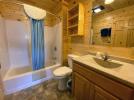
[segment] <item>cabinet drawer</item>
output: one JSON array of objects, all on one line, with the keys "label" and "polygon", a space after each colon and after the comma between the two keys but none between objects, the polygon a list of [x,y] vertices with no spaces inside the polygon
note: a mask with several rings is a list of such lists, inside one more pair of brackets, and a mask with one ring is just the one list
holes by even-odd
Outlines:
[{"label": "cabinet drawer", "polygon": [[126,86],[115,81],[110,79],[105,76],[102,75],[98,73],[88,69],[82,65],[80,65],[76,63],[74,63],[73,66],[73,71],[78,73],[83,76],[90,81],[98,86],[102,88],[106,91],[115,96],[123,100],[134,100],[133,98],[134,94],[134,90],[133,89]]},{"label": "cabinet drawer", "polygon": [[96,86],[95,86],[94,99],[95,100],[119,100],[119,99],[113,96],[107,92],[100,88]]}]

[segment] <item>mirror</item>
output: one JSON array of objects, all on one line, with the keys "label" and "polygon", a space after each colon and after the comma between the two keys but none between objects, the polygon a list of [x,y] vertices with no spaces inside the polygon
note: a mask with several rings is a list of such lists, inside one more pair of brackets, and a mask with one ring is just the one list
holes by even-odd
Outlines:
[{"label": "mirror", "polygon": [[[92,11],[93,9],[92,16],[92,24],[91,39],[91,44],[96,45],[108,46],[119,47],[134,47],[134,0],[94,0],[93,5]],[[104,3],[107,1],[113,1],[108,4]]]}]

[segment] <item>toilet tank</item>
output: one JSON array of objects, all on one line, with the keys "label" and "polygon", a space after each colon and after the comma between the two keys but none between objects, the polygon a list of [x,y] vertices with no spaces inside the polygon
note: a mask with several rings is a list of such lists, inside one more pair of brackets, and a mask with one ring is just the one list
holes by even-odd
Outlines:
[{"label": "toilet tank", "polygon": [[73,66],[73,62],[72,58],[79,57],[78,55],[73,54],[69,54],[68,57],[68,64],[71,69]]}]

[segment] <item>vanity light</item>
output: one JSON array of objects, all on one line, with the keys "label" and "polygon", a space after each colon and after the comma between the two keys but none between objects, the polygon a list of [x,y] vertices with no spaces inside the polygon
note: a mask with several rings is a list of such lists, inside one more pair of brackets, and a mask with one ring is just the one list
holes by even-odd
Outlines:
[{"label": "vanity light", "polygon": [[105,0],[105,4],[110,4],[115,1],[113,0]]},{"label": "vanity light", "polygon": [[97,13],[101,12],[104,8],[103,6],[98,6],[92,9],[93,11],[93,13]]}]

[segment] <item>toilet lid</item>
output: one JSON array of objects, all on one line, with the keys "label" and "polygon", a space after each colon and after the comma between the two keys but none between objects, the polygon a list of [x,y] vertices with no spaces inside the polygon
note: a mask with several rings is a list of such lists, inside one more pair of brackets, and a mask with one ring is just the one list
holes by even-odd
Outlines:
[{"label": "toilet lid", "polygon": [[61,68],[57,68],[54,72],[54,75],[56,76],[60,76],[59,77],[67,75],[72,73],[72,69],[67,67],[59,67]]}]

